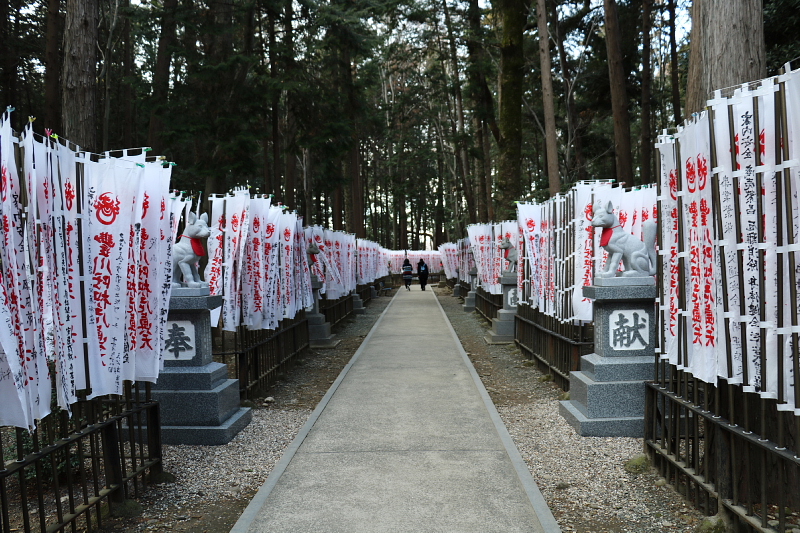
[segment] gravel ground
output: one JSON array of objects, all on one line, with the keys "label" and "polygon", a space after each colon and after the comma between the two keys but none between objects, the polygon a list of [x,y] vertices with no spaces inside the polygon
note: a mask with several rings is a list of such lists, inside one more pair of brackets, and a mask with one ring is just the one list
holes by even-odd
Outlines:
[{"label": "gravel ground", "polygon": [[[452,297],[449,289],[435,289],[445,310],[515,442],[564,532],[597,533],[655,533],[693,530],[701,517],[651,470],[637,475],[627,473],[624,462],[643,453],[642,439],[581,437],[558,415],[558,400],[562,392],[550,382],[542,381],[542,375],[513,345],[489,346],[482,340],[488,328],[477,314],[463,312],[460,299]],[[391,299],[379,298],[369,302],[365,315],[356,315],[335,329],[342,342],[336,349],[311,351],[269,392],[270,397],[255,401],[253,422],[226,446],[164,446],[164,467],[177,481],[150,488],[140,500],[144,511],[133,518],[117,518],[104,522],[104,532],[183,531],[194,533],[227,533],[313,410]]]}]

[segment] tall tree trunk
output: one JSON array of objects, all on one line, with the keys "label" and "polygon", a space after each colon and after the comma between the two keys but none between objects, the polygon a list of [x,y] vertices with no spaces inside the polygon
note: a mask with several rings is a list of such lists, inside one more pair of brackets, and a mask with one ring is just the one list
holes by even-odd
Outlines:
[{"label": "tall tree trunk", "polygon": [[172,51],[176,40],[175,28],[176,24],[175,17],[178,4],[177,0],[164,0],[161,22],[161,30],[158,43],[158,48],[155,68],[153,74],[151,109],[148,132],[148,145],[159,155],[162,151],[163,118],[167,105]]},{"label": "tall tree trunk", "polygon": [[360,140],[359,115],[358,108],[359,104],[353,75],[355,67],[352,63],[352,58],[349,45],[345,45],[341,65],[342,69],[344,90],[346,91],[347,113],[351,128],[350,146],[345,161],[345,179],[349,181],[350,185],[349,189],[350,207],[348,224],[350,232],[354,233],[358,238],[366,238],[366,229],[364,223],[364,196],[363,183],[361,178],[360,157]]},{"label": "tall tree trunk", "polygon": [[281,169],[280,116],[280,90],[277,86],[278,68],[278,56],[276,32],[276,21],[277,15],[274,10],[272,2],[268,2],[268,28],[270,75],[272,86],[270,90],[272,95],[271,102],[271,146],[272,150],[271,171],[267,179],[266,187],[269,194],[274,194],[277,202],[280,196]]},{"label": "tall tree trunk", "polygon": [[606,28],[606,39],[614,129],[616,172],[616,180],[631,187],[634,183],[628,102],[626,91],[626,76],[623,65],[621,41],[621,33],[615,0],[604,0]]},{"label": "tall tree trunk", "polygon": [[680,85],[679,78],[679,70],[677,46],[676,27],[676,0],[668,0],[669,19],[670,31],[670,64],[671,86],[672,103],[675,126],[682,122]]},{"label": "tall tree trunk", "polygon": [[490,220],[488,217],[488,205],[491,201],[491,197],[486,195],[486,181],[487,177],[483,160],[483,135],[482,122],[476,113],[473,117],[473,133],[475,141],[476,151],[476,155],[474,159],[475,177],[475,193],[477,217],[479,222],[484,222]]},{"label": "tall tree trunk", "polygon": [[545,123],[545,133],[547,160],[547,168],[548,182],[550,195],[554,196],[561,192],[561,182],[559,169],[555,119],[554,95],[553,91],[551,61],[547,20],[547,12],[545,0],[537,0],[537,17],[539,38],[538,42],[542,85],[542,94]]},{"label": "tall tree trunk", "polygon": [[457,53],[456,39],[453,30],[447,0],[442,0],[443,9],[449,46],[449,58],[451,67],[453,90],[455,105],[457,134],[455,144],[462,171],[462,177],[466,194],[472,201],[473,206],[470,210],[474,211],[470,218],[477,221],[477,210],[475,206],[473,181],[470,169],[468,138],[465,132],[465,125],[464,110]]},{"label": "tall tree trunk", "polygon": [[[11,13],[15,13],[15,18],[19,18],[19,10],[16,5],[8,0],[0,0],[0,38],[3,50],[0,54],[0,66],[2,70],[2,79],[0,79],[0,97],[4,103],[1,112],[5,112],[5,106],[12,106],[21,107],[17,88],[19,75],[18,71],[19,59],[19,38],[12,24]],[[12,113],[10,118],[13,129],[18,127],[20,113]]]},{"label": "tall tree trunk", "polygon": [[123,77],[122,104],[123,108],[122,141],[123,146],[130,147],[134,145],[133,140],[134,118],[134,94],[132,81],[134,60],[134,53],[133,55],[134,44],[131,32],[130,7],[130,0],[124,0],[123,4],[124,8],[123,47]]},{"label": "tall tree trunk", "polygon": [[47,5],[45,64],[45,95],[44,126],[57,132],[61,132],[60,93],[60,79],[61,63],[59,51],[61,47],[60,43],[62,20],[60,12],[60,0],[48,0]]},{"label": "tall tree trunk", "polygon": [[104,17],[107,24],[107,37],[102,57],[102,67],[97,80],[103,82],[103,100],[102,139],[101,143],[102,151],[109,150],[111,102],[111,87],[112,81],[110,78],[111,69],[114,62],[113,55],[116,42],[116,30],[119,20],[119,2],[113,2],[109,7],[107,12]]},{"label": "tall tree trunk", "polygon": [[334,230],[344,230],[344,220],[343,216],[344,210],[343,193],[341,184],[334,189],[332,196],[332,200],[331,204],[332,210],[332,225]]},{"label": "tall tree trunk", "polygon": [[96,77],[98,34],[98,18],[99,12],[97,0],[68,0],[66,13],[64,35],[64,65],[62,77],[62,123],[65,137],[85,149],[91,151],[97,151],[97,117],[96,113],[97,95]]},{"label": "tall tree trunk", "polygon": [[[494,219],[494,204],[491,147],[490,130],[496,142],[500,141],[500,131],[496,121],[493,96],[489,89],[485,73],[489,61],[483,45],[484,39],[481,23],[481,9],[478,0],[469,0],[468,13],[469,30],[467,44],[469,62],[467,70],[467,74],[470,81],[470,96],[474,110],[476,129],[475,133],[479,140],[476,144],[479,148],[479,161],[476,165],[476,176],[478,176],[476,187],[476,196],[485,199],[485,211],[481,213],[482,220],[487,222]],[[454,224],[453,231],[458,230]]]},{"label": "tall tree trunk", "polygon": [[522,117],[521,109],[525,75],[524,66],[523,33],[528,13],[528,4],[526,0],[498,0],[502,29],[500,51],[499,96],[499,128],[500,132],[498,174],[497,182],[498,198],[496,209],[498,216],[502,219],[509,219],[516,216],[515,202],[522,196],[521,175]]},{"label": "tall tree trunk", "polygon": [[[285,93],[286,125],[283,143],[286,161],[284,181],[284,203],[291,207],[295,206],[295,175],[296,165],[295,160],[296,142],[295,144],[296,130],[295,119],[292,106],[292,94],[290,90]],[[286,75],[290,80],[294,79],[294,39],[293,20],[294,16],[293,5],[293,0],[286,0],[284,14],[284,52]]]},{"label": "tall tree trunk", "polygon": [[484,173],[486,177],[485,183],[484,183],[487,199],[487,221],[491,221],[495,219],[494,206],[492,200],[493,183],[491,169],[491,141],[489,133],[489,127],[485,120],[481,125],[482,140],[483,160]]},{"label": "tall tree trunk", "polygon": [[303,148],[303,180],[305,225],[312,226],[313,216],[313,207],[311,185],[311,151],[307,148]]},{"label": "tall tree trunk", "polygon": [[693,20],[686,108],[689,113],[699,112],[704,108],[706,100],[711,98],[713,91],[766,77],[766,50],[764,36],[762,4],[761,0],[695,0],[692,11]]},{"label": "tall tree trunk", "polygon": [[651,183],[652,138],[651,131],[651,84],[652,80],[651,57],[651,40],[650,36],[652,27],[652,0],[642,0],[642,14],[643,18],[642,35],[642,84],[641,123],[641,183],[646,184]]}]

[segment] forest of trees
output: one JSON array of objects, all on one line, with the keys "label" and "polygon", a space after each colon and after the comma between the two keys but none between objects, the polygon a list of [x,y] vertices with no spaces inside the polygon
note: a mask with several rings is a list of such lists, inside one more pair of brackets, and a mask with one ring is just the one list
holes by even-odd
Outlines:
[{"label": "forest of trees", "polygon": [[[463,237],[466,224],[514,217],[514,201],[547,197],[580,180],[615,178],[629,186],[653,182],[656,163],[652,146],[656,132],[671,128],[700,107],[711,90],[773,74],[786,62],[800,56],[798,0],[499,0],[171,0],[0,0],[0,106],[14,106],[13,127],[20,132],[31,115],[38,134],[50,130],[92,152],[147,146],[175,163],[173,186],[188,192],[223,193],[235,186],[249,185],[254,193],[268,193],[305,217],[305,222],[343,229],[395,249],[420,248]],[[713,76],[712,71],[731,71],[731,64],[718,65],[724,34],[748,51],[748,68],[730,78]]]}]

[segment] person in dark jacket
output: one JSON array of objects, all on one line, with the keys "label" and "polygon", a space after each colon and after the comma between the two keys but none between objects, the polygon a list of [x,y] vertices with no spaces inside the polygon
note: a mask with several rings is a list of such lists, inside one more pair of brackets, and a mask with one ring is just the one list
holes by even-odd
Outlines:
[{"label": "person in dark jacket", "polygon": [[426,286],[429,273],[428,265],[424,261],[423,259],[420,259],[417,267],[418,277],[420,282],[421,288],[424,292]]},{"label": "person in dark jacket", "polygon": [[410,291],[410,287],[412,280],[412,276],[413,268],[408,258],[406,258],[403,264],[402,271],[403,279],[405,284],[405,288]]}]

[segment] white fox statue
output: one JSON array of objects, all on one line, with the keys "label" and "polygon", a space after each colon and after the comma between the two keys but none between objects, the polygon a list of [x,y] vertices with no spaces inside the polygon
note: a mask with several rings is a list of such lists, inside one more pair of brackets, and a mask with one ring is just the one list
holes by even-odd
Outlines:
[{"label": "white fox statue", "polygon": [[[657,226],[651,219],[643,224],[643,232],[644,242],[632,234],[624,230],[617,217],[613,212],[613,204],[609,201],[605,208],[600,201],[595,205],[591,225],[602,229],[601,240],[600,244],[609,254],[603,269],[596,277],[609,278],[617,276],[632,277],[646,277],[655,275],[657,271],[656,251],[655,246],[657,231]],[[623,271],[617,273],[620,260],[623,264]]]},{"label": "white fox statue", "polygon": [[517,271],[518,258],[518,254],[516,249],[507,237],[504,237],[499,249],[507,250],[505,260],[509,262],[509,266],[505,272],[510,273]]},{"label": "white fox statue", "polygon": [[[211,234],[208,225],[208,216],[205,212],[198,218],[195,214],[190,212],[187,217],[185,229],[180,239],[173,249],[173,259],[174,265],[172,287],[179,287],[200,288],[208,284],[201,281],[197,267],[197,263],[201,257],[207,255],[200,239],[206,238]],[[181,284],[181,276],[183,281]]]}]

